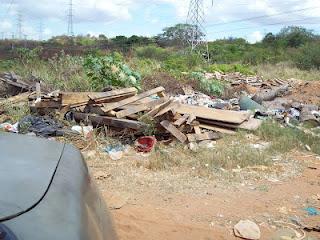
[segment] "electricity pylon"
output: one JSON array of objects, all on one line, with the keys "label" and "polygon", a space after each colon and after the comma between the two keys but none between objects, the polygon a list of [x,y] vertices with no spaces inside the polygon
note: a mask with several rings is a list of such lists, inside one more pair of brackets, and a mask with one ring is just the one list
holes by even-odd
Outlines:
[{"label": "electricity pylon", "polygon": [[[187,22],[191,27],[191,31],[192,31],[188,40],[190,46],[192,51],[197,51],[201,53],[203,55],[209,60],[208,42],[207,41],[206,34],[206,30],[204,26],[205,21],[205,17],[204,4],[203,0],[190,0]],[[205,47],[205,51],[203,51],[203,47]]]}]

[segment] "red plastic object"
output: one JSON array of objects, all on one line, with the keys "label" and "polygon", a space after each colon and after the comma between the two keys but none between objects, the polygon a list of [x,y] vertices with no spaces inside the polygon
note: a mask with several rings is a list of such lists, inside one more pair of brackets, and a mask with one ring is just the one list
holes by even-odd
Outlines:
[{"label": "red plastic object", "polygon": [[154,149],[155,143],[156,145],[157,141],[155,137],[146,136],[144,137],[140,137],[137,141],[137,149],[139,152],[143,152],[146,153],[150,152]]}]

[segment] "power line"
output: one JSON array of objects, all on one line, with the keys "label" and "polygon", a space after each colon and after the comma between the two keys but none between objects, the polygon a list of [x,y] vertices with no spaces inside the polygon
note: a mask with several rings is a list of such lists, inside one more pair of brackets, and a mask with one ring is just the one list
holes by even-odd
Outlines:
[{"label": "power line", "polygon": [[73,0],[69,0],[69,4],[68,17],[68,35],[70,36],[74,36],[73,20],[74,15],[73,14]]},{"label": "power line", "polygon": [[[275,23],[267,24],[262,25],[261,27],[268,26],[283,25],[284,24],[298,22],[308,20],[315,20],[315,18],[313,17],[309,18],[306,18],[297,20],[285,21]],[[229,30],[226,30],[214,32],[210,32],[207,34],[214,34],[219,33],[232,32],[242,30],[250,29],[254,29],[256,27],[240,27],[242,28],[237,28]],[[319,24],[318,22],[316,23],[301,23],[304,24]]]},{"label": "power line", "polygon": [[22,40],[23,36],[22,25],[23,25],[22,14],[20,10],[19,9],[17,16],[17,31],[18,39],[21,40]]},{"label": "power line", "polygon": [[311,7],[309,8],[299,9],[290,11],[286,11],[275,14],[267,15],[262,15],[254,17],[247,18],[241,19],[236,20],[227,22],[217,23],[208,25],[205,27],[210,27],[217,26],[226,25],[234,23],[242,22],[247,21],[258,19],[264,18],[268,18],[276,16],[285,15],[291,13],[306,11],[308,10],[320,8],[320,7]]}]

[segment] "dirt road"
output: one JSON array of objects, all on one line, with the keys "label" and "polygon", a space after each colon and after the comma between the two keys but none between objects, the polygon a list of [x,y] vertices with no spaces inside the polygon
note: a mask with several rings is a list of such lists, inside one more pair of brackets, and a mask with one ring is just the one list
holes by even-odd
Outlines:
[{"label": "dirt road", "polygon": [[[311,206],[320,207],[320,161],[319,157],[306,154],[295,154],[295,160],[300,162],[304,169],[295,176],[284,179],[274,177],[267,180],[252,180],[244,179],[240,182],[236,182],[218,179],[203,179],[171,172],[153,172],[140,168],[133,167],[125,160],[121,162],[105,163],[96,164],[98,160],[89,160],[89,165],[98,180],[99,185],[110,208],[115,221],[117,231],[121,240],[153,240],[202,239],[207,240],[212,239],[235,239],[233,232],[233,227],[240,219],[249,219],[259,224],[262,234],[261,239],[271,239],[279,230],[288,226],[281,222],[290,222],[290,218],[297,217],[305,224],[314,225],[320,222],[320,216],[308,216],[304,208]],[[311,240],[320,238],[320,233],[306,233]]]}]

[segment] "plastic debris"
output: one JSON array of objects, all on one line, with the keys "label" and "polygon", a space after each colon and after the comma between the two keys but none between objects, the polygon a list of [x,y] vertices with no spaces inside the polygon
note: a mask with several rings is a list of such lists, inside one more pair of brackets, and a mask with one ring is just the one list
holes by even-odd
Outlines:
[{"label": "plastic debris", "polygon": [[155,137],[145,136],[144,137],[140,137],[136,142],[136,148],[138,152],[142,152],[146,153],[151,152],[154,148],[157,142],[156,138]]},{"label": "plastic debris", "polygon": [[260,229],[258,225],[255,223],[249,220],[240,220],[234,227],[234,232],[235,236],[246,239],[255,240],[256,240],[260,239],[261,235]]},{"label": "plastic debris", "polygon": [[124,146],[120,144],[115,144],[117,145],[112,145],[108,146],[104,149],[109,155],[109,157],[113,160],[120,160],[123,156],[124,153],[127,152],[129,147],[128,146]]},{"label": "plastic debris", "polygon": [[62,136],[63,134],[62,128],[63,126],[52,119],[48,117],[39,117],[30,115],[21,119],[21,120],[18,125],[18,130],[23,133],[32,132],[36,134],[38,136],[46,137],[53,136]]},{"label": "plastic debris", "polygon": [[17,133],[19,133],[18,128],[18,124],[19,124],[18,122],[14,124],[13,125],[9,123],[6,123],[0,124],[0,129],[2,129],[8,132]]},{"label": "plastic debris", "polygon": [[87,138],[92,134],[93,130],[93,126],[83,126],[75,125],[77,126],[73,126],[71,129],[71,130],[83,135],[86,139]]},{"label": "plastic debris", "polygon": [[307,208],[303,209],[306,211],[307,211],[308,215],[311,216],[316,216],[320,215],[320,211],[317,209],[313,207],[309,207]]}]

